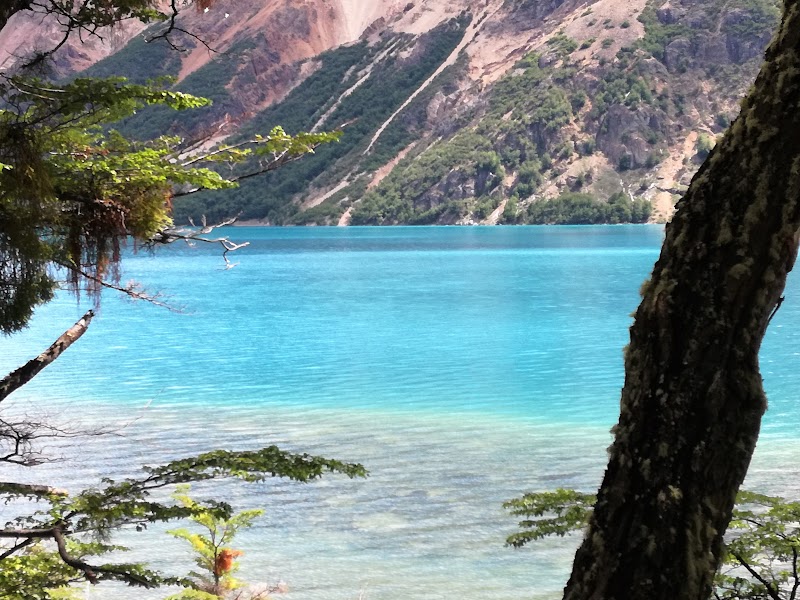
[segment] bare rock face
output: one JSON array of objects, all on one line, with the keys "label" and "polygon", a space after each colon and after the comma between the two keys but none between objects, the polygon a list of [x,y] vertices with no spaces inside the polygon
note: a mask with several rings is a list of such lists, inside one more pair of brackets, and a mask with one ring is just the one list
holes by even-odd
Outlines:
[{"label": "bare rock face", "polygon": [[368,26],[364,31],[363,36],[368,37],[373,35],[378,34],[384,30],[387,26],[387,22],[385,17],[380,17]]},{"label": "bare rock face", "polygon": [[463,200],[475,197],[475,179],[473,175],[460,169],[455,169],[448,174],[443,180],[428,190],[415,200],[415,206],[419,209],[426,210],[430,210],[437,207],[443,203],[452,200]]},{"label": "bare rock face", "polygon": [[709,12],[706,4],[692,0],[682,0],[678,6],[669,1],[656,10],[660,23],[667,25],[682,23],[691,30],[669,43],[664,52],[664,63],[673,74],[691,68],[707,66],[721,66],[727,64],[742,64],[750,60],[761,56],[770,40],[771,28],[766,24],[770,18],[760,7],[723,9],[722,14],[718,15]]},{"label": "bare rock face", "polygon": [[532,23],[539,22],[559,8],[567,0],[518,0],[515,9],[516,20],[519,27],[530,27]]},{"label": "bare rock face", "polygon": [[662,24],[667,25],[675,24],[683,20],[686,10],[680,6],[674,6],[672,3],[668,2],[657,9],[656,13],[659,20]]},{"label": "bare rock face", "polygon": [[597,147],[607,156],[610,161],[624,169],[646,166],[654,149],[647,141],[648,133],[654,131],[663,134],[662,129],[666,121],[656,108],[643,106],[634,111],[623,105],[614,105],[609,108],[601,123],[596,138]]},{"label": "bare rock face", "polygon": [[740,64],[751,59],[762,55],[771,38],[771,34],[759,33],[748,26],[759,16],[744,10],[734,10],[726,14],[720,30],[724,33],[729,58],[733,63]]}]

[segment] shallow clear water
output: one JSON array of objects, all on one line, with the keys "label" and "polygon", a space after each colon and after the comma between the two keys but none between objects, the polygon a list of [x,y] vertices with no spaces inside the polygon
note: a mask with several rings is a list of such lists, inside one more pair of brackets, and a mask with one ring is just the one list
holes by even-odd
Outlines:
[{"label": "shallow clear water", "polygon": [[[656,226],[605,227],[233,229],[229,235],[252,244],[235,255],[238,267],[224,272],[217,247],[174,247],[154,257],[140,254],[128,258],[126,276],[173,295],[172,303],[187,307],[184,315],[107,296],[87,335],[12,400],[16,406],[87,424],[111,420],[123,427],[114,438],[80,440],[79,451],[65,450],[71,459],[25,476],[69,487],[133,473],[136,467],[216,447],[245,448],[271,444],[366,464],[372,476],[359,482],[333,476],[307,486],[278,481],[248,486],[224,484],[214,489],[238,506],[266,506],[267,514],[241,538],[243,577],[252,581],[286,581],[289,599],[331,600],[364,598],[374,600],[469,598],[488,600],[556,597],[567,576],[576,539],[544,541],[522,551],[505,548],[502,540],[515,529],[500,503],[523,492],[564,486],[592,490],[600,480],[623,379],[622,352],[639,288],[657,257],[664,229]],[[748,486],[789,496],[800,494],[798,389],[800,382],[800,280],[791,279],[784,302],[766,337],[761,360],[770,406]],[[40,309],[29,331],[0,341],[0,371],[7,372],[42,350],[87,308],[66,296]],[[188,555],[181,544],[154,530],[124,540],[171,571],[187,565]],[[89,598],[111,597],[98,588]]]}]

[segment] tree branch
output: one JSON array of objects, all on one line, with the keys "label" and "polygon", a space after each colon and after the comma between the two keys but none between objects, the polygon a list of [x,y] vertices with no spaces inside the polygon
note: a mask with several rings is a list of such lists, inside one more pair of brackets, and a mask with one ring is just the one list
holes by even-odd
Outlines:
[{"label": "tree branch", "polygon": [[170,0],[170,13],[167,26],[165,30],[149,38],[145,39],[145,43],[149,43],[159,39],[164,39],[169,46],[176,51],[184,52],[188,49],[178,45],[171,39],[170,35],[176,32],[181,33],[199,42],[210,52],[216,53],[218,51],[210,46],[205,40],[185,29],[177,25],[178,9],[177,4],[177,0]]},{"label": "tree branch", "polygon": [[202,225],[199,227],[190,219],[190,224],[197,229],[193,230],[184,228],[172,228],[160,231],[149,240],[148,245],[152,247],[158,244],[167,244],[181,240],[191,245],[195,242],[200,242],[214,244],[219,244],[223,247],[223,252],[222,256],[228,269],[235,266],[229,259],[227,254],[249,245],[249,242],[237,244],[225,237],[217,238],[202,237],[215,229],[233,224],[237,220],[238,216],[227,219],[219,223],[211,225],[208,224],[204,214],[201,221]]},{"label": "tree branch", "polygon": [[51,529],[51,536],[56,542],[59,555],[65,564],[83,572],[86,579],[93,584],[97,584],[97,576],[94,568],[83,561],[73,558],[68,554],[66,546],[66,541],[64,537],[61,525],[57,525]]},{"label": "tree branch", "polygon": [[731,555],[758,581],[764,586],[767,593],[772,600],[782,600],[776,588],[772,584],[772,583],[763,578],[757,571],[742,558],[741,555],[735,552],[731,552]]},{"label": "tree branch", "polygon": [[12,546],[0,554],[0,561],[5,559],[31,544],[35,542],[35,538],[27,538],[22,541]]},{"label": "tree branch", "polygon": [[43,369],[54,361],[70,346],[85,333],[94,315],[93,311],[89,309],[79,321],[64,333],[46,350],[38,356],[0,380],[0,403],[12,393],[27,383]]},{"label": "tree branch", "polygon": [[68,496],[68,492],[62,489],[44,485],[28,484],[12,482],[0,482],[0,494],[7,493],[12,493],[15,495],[21,495],[35,497]]},{"label": "tree branch", "polygon": [[0,538],[18,538],[39,539],[52,538],[55,527],[54,527],[31,529],[0,530]]},{"label": "tree branch", "polygon": [[129,585],[151,588],[157,583],[125,569],[125,565],[113,566],[93,566],[82,560],[72,557],[69,553],[67,547],[65,533],[63,522],[60,522],[50,528],[32,529],[0,530],[0,538],[25,538],[25,539],[0,555],[0,560],[4,559],[38,539],[54,539],[59,556],[65,564],[83,573],[84,577],[92,584],[97,584],[100,576],[105,575],[111,579],[121,580]]}]

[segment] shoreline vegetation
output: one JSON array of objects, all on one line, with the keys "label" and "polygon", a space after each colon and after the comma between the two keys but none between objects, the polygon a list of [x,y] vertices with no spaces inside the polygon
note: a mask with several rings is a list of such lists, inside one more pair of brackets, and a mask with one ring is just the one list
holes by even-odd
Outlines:
[{"label": "shoreline vegetation", "polygon": [[[508,200],[499,220],[494,224],[481,221],[476,222],[460,220],[442,223],[435,218],[429,219],[412,219],[407,221],[379,220],[358,221],[344,225],[322,222],[301,222],[291,221],[274,226],[379,226],[454,225],[472,226],[481,225],[489,226],[502,225],[585,225],[642,224],[649,223],[653,212],[651,203],[647,200],[633,198],[623,192],[614,193],[607,201],[602,201],[589,194],[581,193],[564,193],[557,197],[537,200],[522,209],[518,208],[518,200],[515,196]],[[273,226],[268,220],[256,219],[246,219],[235,223],[239,226]]]},{"label": "shoreline vegetation", "polygon": [[412,224],[406,223],[386,225],[362,225],[308,224],[273,224],[251,219],[233,222],[230,226],[243,228],[256,227],[283,228],[367,228],[420,227],[469,227],[486,228],[509,227],[540,226],[587,226],[606,225],[610,226],[619,225],[665,225],[665,223],[657,222],[641,222],[595,223],[499,223],[494,225],[481,223],[449,224],[432,223],[428,224]]}]

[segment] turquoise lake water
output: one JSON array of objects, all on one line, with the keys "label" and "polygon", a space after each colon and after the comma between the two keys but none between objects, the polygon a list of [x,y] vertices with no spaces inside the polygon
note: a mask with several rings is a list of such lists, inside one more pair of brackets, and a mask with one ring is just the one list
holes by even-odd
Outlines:
[{"label": "turquoise lake water", "polygon": [[[640,288],[658,255],[664,228],[657,226],[600,226],[596,227],[242,228],[228,230],[231,238],[252,243],[235,254],[236,268],[224,271],[218,247],[172,247],[154,257],[141,253],[128,258],[124,276],[171,295],[171,303],[185,307],[183,315],[106,295],[88,334],[9,402],[15,410],[47,414],[51,419],[84,425],[110,421],[119,429],[113,437],[79,439],[51,449],[66,459],[22,476],[74,489],[103,477],[135,474],[135,467],[218,447],[241,449],[273,444],[365,464],[372,476],[356,482],[333,476],[305,486],[276,480],[255,485],[221,484],[214,491],[239,507],[262,506],[268,511],[254,528],[241,536],[242,576],[250,581],[288,584],[287,600],[513,599],[557,597],[566,579],[577,539],[547,540],[520,551],[502,545],[515,526],[500,504],[527,491],[567,486],[592,491],[600,481],[623,382],[622,352]],[[770,402],[748,488],[800,497],[800,279],[791,277],[783,305],[766,335],[761,365]],[[29,331],[0,341],[0,371],[6,373],[41,351],[89,307],[65,295],[39,310]],[[124,537],[138,559],[146,555],[171,572],[191,565],[185,548],[156,529]],[[89,591],[87,598],[156,598],[164,596],[100,588]],[[199,497],[211,486],[195,486]],[[0,506],[0,519],[12,509]]]}]

